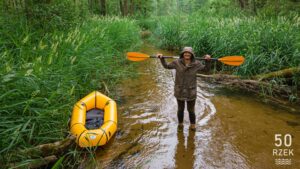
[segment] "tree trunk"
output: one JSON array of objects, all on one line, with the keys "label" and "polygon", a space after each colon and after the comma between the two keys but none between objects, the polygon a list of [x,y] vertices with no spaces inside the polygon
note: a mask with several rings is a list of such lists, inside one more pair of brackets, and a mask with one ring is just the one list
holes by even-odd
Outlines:
[{"label": "tree trunk", "polygon": [[131,16],[134,15],[134,0],[130,0],[130,14]]},{"label": "tree trunk", "polygon": [[249,0],[244,0],[244,4],[245,8],[249,8],[249,2],[250,4]]},{"label": "tree trunk", "polygon": [[275,15],[279,13],[280,11],[279,6],[280,8],[280,1],[275,1],[275,6],[274,4],[275,8]]},{"label": "tree trunk", "polygon": [[254,14],[257,14],[257,5],[256,0],[252,0],[252,5]]},{"label": "tree trunk", "polygon": [[2,8],[6,11],[5,12],[9,11],[9,2],[6,1],[8,0],[4,0],[3,3],[3,7],[5,8]]},{"label": "tree trunk", "polygon": [[124,7],[123,5],[124,9],[124,16],[127,16],[128,14],[128,0],[124,0]]},{"label": "tree trunk", "polygon": [[122,0],[119,0],[120,6],[121,15],[124,16],[124,9],[123,11],[124,7],[123,9],[123,4]]},{"label": "tree trunk", "polygon": [[31,8],[33,7],[31,7],[32,5],[30,0],[24,0],[24,11],[26,18],[27,22],[30,23],[31,22],[32,14]]},{"label": "tree trunk", "polygon": [[105,16],[106,14],[106,0],[100,0],[100,15],[101,15]]},{"label": "tree trunk", "polygon": [[19,6],[20,2],[19,4],[19,0],[15,0],[15,8],[18,12],[19,8],[20,10]]},{"label": "tree trunk", "polygon": [[242,10],[243,8],[244,10],[245,6],[244,1],[242,0],[238,0],[239,4]]},{"label": "tree trunk", "polygon": [[90,11],[92,11],[92,0],[88,0],[88,6]]},{"label": "tree trunk", "polygon": [[21,0],[21,4],[22,10],[24,10],[25,4],[25,0]]},{"label": "tree trunk", "polygon": [[97,13],[98,9],[98,4],[97,6],[98,2],[97,4],[98,0],[91,0],[90,3],[91,1],[90,8],[93,14],[96,13]]},{"label": "tree trunk", "polygon": [[15,10],[15,5],[16,7],[15,3],[15,0],[12,0],[12,9]]},{"label": "tree trunk", "polygon": [[128,0],[121,0],[119,1],[120,3],[120,8],[122,16],[127,16],[128,14]]}]

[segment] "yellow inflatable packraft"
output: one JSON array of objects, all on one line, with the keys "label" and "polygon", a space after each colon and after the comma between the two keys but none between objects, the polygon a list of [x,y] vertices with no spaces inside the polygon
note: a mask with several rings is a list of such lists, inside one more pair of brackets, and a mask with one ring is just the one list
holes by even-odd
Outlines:
[{"label": "yellow inflatable packraft", "polygon": [[[101,146],[106,144],[114,134],[117,129],[117,107],[115,101],[114,101],[108,97],[97,91],[94,91],[76,103],[73,109],[71,121],[70,126],[71,133],[76,137],[76,143],[81,147],[88,147]],[[87,129],[86,124],[87,113],[91,110],[103,110],[104,114],[103,120],[103,124],[99,127],[95,129]]]}]

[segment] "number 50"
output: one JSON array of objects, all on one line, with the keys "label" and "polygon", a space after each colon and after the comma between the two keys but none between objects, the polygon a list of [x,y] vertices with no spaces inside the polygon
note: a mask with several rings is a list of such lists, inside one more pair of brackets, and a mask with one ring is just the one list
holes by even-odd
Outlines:
[{"label": "number 50", "polygon": [[[275,134],[275,146],[280,147],[282,144],[283,142],[286,147],[290,147],[292,144],[292,138],[290,134],[286,134],[285,133],[284,138],[282,134]],[[283,137],[283,141],[282,139]]]}]

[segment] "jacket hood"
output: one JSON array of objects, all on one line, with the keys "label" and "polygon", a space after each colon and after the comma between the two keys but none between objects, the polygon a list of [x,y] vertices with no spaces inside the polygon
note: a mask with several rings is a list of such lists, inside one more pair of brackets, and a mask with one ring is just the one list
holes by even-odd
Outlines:
[{"label": "jacket hood", "polygon": [[194,60],[195,56],[194,52],[192,47],[184,47],[180,54],[180,58],[183,58],[183,54],[186,52],[190,53],[191,55],[192,53],[192,58],[190,59]]}]

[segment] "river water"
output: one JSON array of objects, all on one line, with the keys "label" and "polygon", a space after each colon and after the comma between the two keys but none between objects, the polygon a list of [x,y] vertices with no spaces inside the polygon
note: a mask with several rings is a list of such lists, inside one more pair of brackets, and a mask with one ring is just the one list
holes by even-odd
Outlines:
[{"label": "river water", "polygon": [[[196,131],[190,131],[189,126],[188,114],[185,110],[184,129],[178,129],[176,112],[177,106],[173,93],[174,79],[174,72],[164,69],[158,59],[151,59],[138,63],[137,70],[140,76],[127,79],[120,84],[117,91],[119,96],[118,105],[118,130],[113,139],[105,146],[97,150],[96,157],[96,168],[147,168],[151,169],[170,168],[230,168],[261,168],[265,169],[272,168],[300,168],[300,114],[292,113],[261,102],[258,98],[237,92],[227,91],[217,86],[198,78],[198,95],[196,105],[196,120],[197,126]],[[145,44],[140,52],[152,54],[160,52],[166,55],[175,55],[173,53],[156,49]],[[278,147],[274,144],[280,144],[282,141],[282,145]],[[273,155],[273,151],[277,151],[277,155]]]}]

